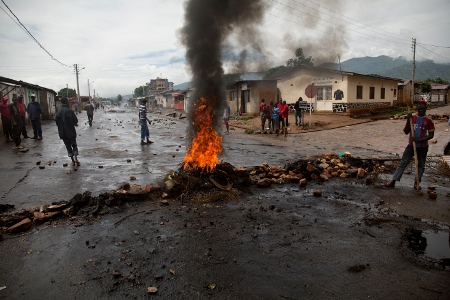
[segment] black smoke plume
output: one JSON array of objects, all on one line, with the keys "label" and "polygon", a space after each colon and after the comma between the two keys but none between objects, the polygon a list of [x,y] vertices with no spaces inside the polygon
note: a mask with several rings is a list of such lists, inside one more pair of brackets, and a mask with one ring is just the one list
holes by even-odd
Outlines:
[{"label": "black smoke plume", "polygon": [[[227,38],[232,33],[237,30],[241,31],[250,28],[261,22],[264,11],[264,7],[261,0],[189,0],[185,2],[185,19],[183,28],[181,30],[181,38],[182,42],[186,48],[186,58],[192,74],[192,85],[194,89],[193,94],[190,100],[190,111],[200,97],[209,97],[216,113],[213,119],[213,123],[217,129],[221,121],[224,105],[226,97],[225,92],[225,84],[223,78],[224,72],[222,60],[222,50]],[[195,133],[195,123],[191,110],[188,114],[191,126],[188,130],[188,135],[190,142]]]}]

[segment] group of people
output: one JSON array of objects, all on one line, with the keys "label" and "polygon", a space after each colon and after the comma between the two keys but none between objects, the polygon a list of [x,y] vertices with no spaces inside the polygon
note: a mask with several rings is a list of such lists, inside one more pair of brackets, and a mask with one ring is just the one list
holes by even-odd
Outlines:
[{"label": "group of people", "polygon": [[32,123],[33,131],[33,135],[30,139],[42,140],[42,133],[41,120],[42,110],[39,102],[36,102],[36,94],[30,94],[31,101],[26,108],[23,102],[23,95],[20,95],[13,97],[12,102],[8,104],[8,97],[3,95],[0,107],[1,119],[6,142],[14,141],[16,150],[25,148],[21,144],[21,135],[25,138],[30,138],[27,133],[26,126],[26,115],[28,112],[28,117]]},{"label": "group of people", "polygon": [[265,103],[265,99],[262,99],[259,107],[261,123],[261,129],[263,133],[267,133],[266,126],[266,121],[268,121],[268,128],[270,133],[275,133],[277,134],[282,133],[287,134],[287,128],[289,125],[288,118],[289,112],[289,108],[285,101],[281,100],[281,99],[276,103],[271,99],[268,104]]}]

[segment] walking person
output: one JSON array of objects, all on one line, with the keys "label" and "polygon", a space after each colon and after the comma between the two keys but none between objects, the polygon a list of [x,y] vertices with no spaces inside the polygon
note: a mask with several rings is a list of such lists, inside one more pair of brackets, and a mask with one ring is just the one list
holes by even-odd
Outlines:
[{"label": "walking person", "polygon": [[147,121],[149,125],[151,122],[147,117],[147,109],[146,104],[147,106],[147,100],[145,99],[144,98],[139,106],[139,117],[141,129],[141,145],[154,143],[153,142],[149,140],[149,131],[147,123]]},{"label": "walking person", "polygon": [[15,143],[15,148],[17,149],[21,149],[25,148],[21,145],[21,138],[20,138],[22,123],[19,106],[17,105],[18,103],[18,98],[13,98],[13,103],[8,105],[9,113],[10,111],[12,129],[13,135],[13,139]]},{"label": "walking person", "polygon": [[91,102],[88,102],[86,106],[85,105],[85,109],[87,113],[88,120],[89,126],[92,126],[94,110],[94,108]]},{"label": "walking person", "polygon": [[36,100],[36,96],[35,94],[31,94],[31,101],[33,101],[28,104],[27,110],[28,116],[31,121],[34,135],[31,139],[43,140],[42,139],[42,135],[41,118],[42,110],[40,105]]},{"label": "walking person", "polygon": [[266,133],[265,129],[266,117],[266,108],[265,99],[262,99],[259,107],[260,113],[261,125],[262,131],[261,131],[262,133]]},{"label": "walking person", "polygon": [[8,106],[8,99],[5,95],[3,98],[2,96],[2,101],[0,104],[0,111],[2,124],[4,136],[5,136],[5,141],[8,142],[14,141],[12,139],[13,132],[12,134],[11,118]]},{"label": "walking person", "polygon": [[56,124],[58,128],[58,132],[60,139],[62,139],[66,147],[68,155],[71,159],[72,163],[72,166],[80,166],[80,162],[78,160],[78,149],[76,139],[77,135],[76,131],[75,126],[78,126],[78,120],[76,115],[72,109],[70,109],[68,99],[64,97],[60,99],[62,104],[55,117]]},{"label": "walking person", "polygon": [[22,124],[21,129],[21,133],[24,139],[25,137],[25,139],[29,138],[26,128],[26,108],[23,102],[23,95],[19,95],[18,98],[18,102],[17,104],[19,108],[20,112],[21,122]]},{"label": "walking person", "polygon": [[[420,182],[425,169],[426,160],[428,149],[428,141],[434,137],[435,126],[431,118],[426,115],[427,103],[422,99],[417,105],[417,114],[408,113],[407,120],[403,130],[405,134],[409,134],[409,142],[402,156],[401,161],[396,170],[391,181],[384,186],[389,187],[395,187],[395,183],[400,180],[405,170],[409,163],[414,157],[413,141],[415,142],[418,164],[418,171],[419,183],[414,182],[414,187],[415,189]],[[410,121],[412,118],[413,130],[411,130],[411,125]],[[412,132],[414,132],[414,136],[412,136]]]},{"label": "walking person", "polygon": [[229,124],[230,112],[230,108],[228,104],[226,104],[226,106],[224,110],[223,119],[224,123],[226,127],[226,129],[225,133],[229,133]]}]

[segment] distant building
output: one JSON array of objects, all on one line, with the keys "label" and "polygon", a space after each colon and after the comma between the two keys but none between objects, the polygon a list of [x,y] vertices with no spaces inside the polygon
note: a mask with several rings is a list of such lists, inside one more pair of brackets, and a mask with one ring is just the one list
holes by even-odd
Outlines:
[{"label": "distant building", "polygon": [[162,91],[168,91],[173,90],[173,86],[174,84],[173,82],[169,82],[168,79],[161,78],[157,77],[156,79],[151,79],[149,83],[146,84],[146,86],[149,86],[151,90]]}]

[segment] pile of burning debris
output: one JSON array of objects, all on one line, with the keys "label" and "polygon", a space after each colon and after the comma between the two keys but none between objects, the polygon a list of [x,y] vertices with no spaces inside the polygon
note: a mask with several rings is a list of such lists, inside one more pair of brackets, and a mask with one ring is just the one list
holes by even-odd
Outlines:
[{"label": "pile of burning debris", "polygon": [[12,233],[30,229],[33,223],[43,223],[59,217],[85,217],[98,214],[106,208],[115,207],[128,202],[152,200],[159,200],[162,205],[167,205],[169,199],[185,202],[211,202],[235,199],[248,190],[250,186],[269,187],[273,184],[294,183],[305,187],[309,181],[319,180],[326,181],[334,177],[345,178],[352,177],[364,179],[366,184],[370,184],[379,173],[383,173],[390,170],[390,166],[385,166],[384,161],[393,159],[381,159],[374,157],[367,159],[355,158],[349,155],[339,155],[335,153],[325,153],[318,157],[302,159],[289,163],[283,168],[276,166],[270,166],[266,163],[253,167],[237,167],[225,162],[220,163],[212,170],[207,171],[195,170],[187,170],[181,166],[179,171],[167,174],[162,185],[157,184],[143,186],[127,183],[122,183],[119,189],[93,196],[89,191],[77,194],[68,201],[62,201],[34,208],[17,210],[7,213],[15,208],[9,205],[3,205],[0,209],[4,214],[0,215],[0,226],[3,227],[3,231]]}]

